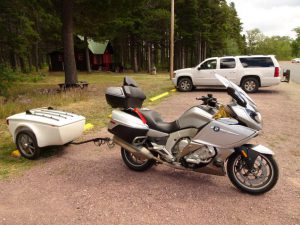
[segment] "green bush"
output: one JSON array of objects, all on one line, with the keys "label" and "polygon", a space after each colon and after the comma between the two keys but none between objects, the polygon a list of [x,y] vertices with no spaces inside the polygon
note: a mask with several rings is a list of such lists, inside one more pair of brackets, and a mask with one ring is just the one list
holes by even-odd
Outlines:
[{"label": "green bush", "polygon": [[14,82],[18,80],[18,77],[16,73],[11,70],[11,69],[4,65],[0,64],[0,96],[8,97],[8,90],[9,88],[13,83]]}]

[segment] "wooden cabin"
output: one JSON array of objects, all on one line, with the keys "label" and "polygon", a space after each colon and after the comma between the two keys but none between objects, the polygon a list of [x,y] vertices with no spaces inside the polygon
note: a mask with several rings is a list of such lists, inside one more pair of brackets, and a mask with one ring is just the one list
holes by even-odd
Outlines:
[{"label": "wooden cabin", "polygon": [[[108,41],[102,42],[96,42],[89,38],[88,43],[89,55],[91,68],[92,70],[109,71],[113,70],[112,58],[113,52],[112,44]],[[87,71],[85,50],[83,41],[83,37],[78,35],[75,39],[74,43],[75,58],[77,70],[82,71]],[[50,59],[49,71],[64,71],[64,63],[63,50],[57,50],[49,53]]]}]

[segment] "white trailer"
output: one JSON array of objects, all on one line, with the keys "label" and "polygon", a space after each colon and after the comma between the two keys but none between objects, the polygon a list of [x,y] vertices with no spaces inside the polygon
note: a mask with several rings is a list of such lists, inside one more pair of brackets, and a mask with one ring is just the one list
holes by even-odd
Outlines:
[{"label": "white trailer", "polygon": [[34,159],[38,157],[40,153],[40,148],[48,146],[52,146],[63,145],[71,142],[82,135],[85,123],[85,117],[71,113],[58,110],[49,107],[47,108],[39,108],[28,110],[25,112],[13,115],[7,118],[7,122],[9,130],[18,149],[23,157],[30,159]]}]

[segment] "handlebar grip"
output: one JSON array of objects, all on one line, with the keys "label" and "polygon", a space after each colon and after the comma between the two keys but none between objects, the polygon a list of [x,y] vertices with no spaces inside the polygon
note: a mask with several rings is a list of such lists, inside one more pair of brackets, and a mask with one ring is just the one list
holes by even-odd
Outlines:
[{"label": "handlebar grip", "polygon": [[201,96],[203,97],[196,97],[196,100],[204,100],[208,97],[205,96]]}]

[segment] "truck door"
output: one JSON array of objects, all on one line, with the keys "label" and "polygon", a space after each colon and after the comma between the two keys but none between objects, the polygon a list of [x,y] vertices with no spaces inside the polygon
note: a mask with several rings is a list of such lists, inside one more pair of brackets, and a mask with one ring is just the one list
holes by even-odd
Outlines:
[{"label": "truck door", "polygon": [[235,58],[231,57],[232,58],[227,58],[221,58],[220,61],[220,65],[216,71],[216,73],[221,75],[228,79],[234,83],[238,82],[237,81],[237,68]]},{"label": "truck door", "polygon": [[217,80],[214,75],[216,72],[217,63],[217,59],[208,59],[198,66],[196,69],[194,79],[195,77],[195,85],[216,85],[217,81]]}]

